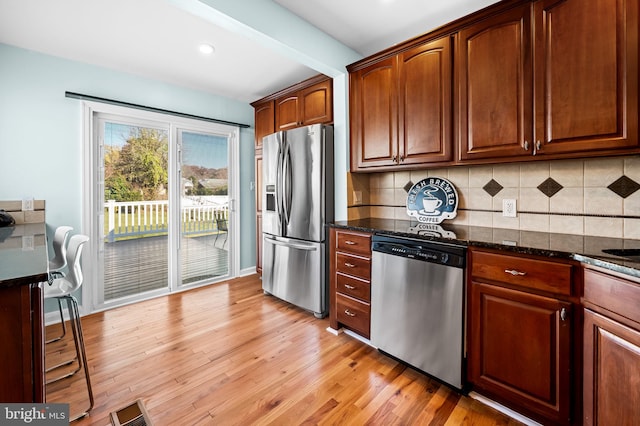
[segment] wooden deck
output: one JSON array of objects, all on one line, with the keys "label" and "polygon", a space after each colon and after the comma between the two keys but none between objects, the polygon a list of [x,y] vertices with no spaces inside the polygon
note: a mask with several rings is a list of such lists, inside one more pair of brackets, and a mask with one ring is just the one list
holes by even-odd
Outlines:
[{"label": "wooden deck", "polygon": [[[104,293],[105,300],[112,300],[153,290],[164,288],[168,286],[168,241],[166,236],[150,237],[106,243],[104,247],[104,268],[105,272]],[[229,270],[227,233],[223,233],[219,235],[213,234],[183,238],[181,250],[182,262],[182,283],[184,284],[228,275]]]}]

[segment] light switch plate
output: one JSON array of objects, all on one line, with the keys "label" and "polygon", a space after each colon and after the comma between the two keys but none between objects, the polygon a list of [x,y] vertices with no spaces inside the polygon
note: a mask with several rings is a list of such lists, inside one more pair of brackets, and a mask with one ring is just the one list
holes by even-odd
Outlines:
[{"label": "light switch plate", "polygon": [[503,217],[516,217],[517,215],[516,200],[514,199],[503,199]]}]

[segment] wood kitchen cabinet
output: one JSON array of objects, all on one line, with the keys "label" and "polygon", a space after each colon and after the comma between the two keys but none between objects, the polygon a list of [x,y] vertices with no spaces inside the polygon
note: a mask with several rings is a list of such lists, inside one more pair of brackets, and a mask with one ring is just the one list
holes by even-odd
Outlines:
[{"label": "wood kitchen cabinet", "polygon": [[275,100],[275,118],[276,122],[275,126],[277,130],[287,130],[298,127],[320,123],[329,123],[333,121],[333,117],[332,80],[325,76],[321,76],[321,81],[295,91],[286,93]]},{"label": "wood kitchen cabinet", "polygon": [[640,279],[634,281],[599,271],[584,269],[584,359],[583,422],[584,426],[636,424],[640,418],[640,309]]},{"label": "wood kitchen cabinet", "polygon": [[475,391],[545,424],[570,424],[577,402],[574,397],[577,386],[572,377],[575,353],[572,349],[577,336],[574,330],[580,319],[575,310],[572,295],[574,291],[574,272],[577,266],[569,263],[470,249],[469,254],[470,264],[468,302],[469,315],[468,334],[468,379]]},{"label": "wood kitchen cabinet", "polygon": [[255,143],[256,149],[262,149],[262,138],[275,132],[275,100],[269,100],[252,104],[254,108],[255,134]]},{"label": "wood kitchen cabinet", "polygon": [[371,234],[332,228],[330,235],[330,306],[329,311],[330,327],[337,330],[342,326],[351,330],[366,338],[370,338],[371,250]]},{"label": "wood kitchen cabinet", "polygon": [[369,64],[365,63],[349,67],[350,79],[351,167],[353,171],[377,171],[383,168],[413,167],[446,162],[453,160],[451,98],[452,62],[451,41],[449,37],[442,38],[425,42],[393,56]]},{"label": "wood kitchen cabinet", "polygon": [[43,301],[42,290],[38,284],[29,284],[25,285],[0,286],[0,340],[2,344],[0,351],[0,364],[4,366],[0,381],[0,401],[4,403],[26,403],[30,402],[43,403],[45,398],[44,373],[44,342]]},{"label": "wood kitchen cabinet", "polygon": [[458,120],[458,161],[463,163],[530,159],[534,155],[544,159],[603,155],[636,151],[640,146],[638,142],[638,47],[638,2],[634,0],[539,0],[531,3],[526,2],[463,29],[456,34],[455,55]]},{"label": "wood kitchen cabinet", "polygon": [[324,75],[316,76],[251,103],[254,108],[255,136],[255,172],[256,232],[256,269],[258,273],[262,273],[262,148],[262,139],[266,136],[280,130],[285,130],[310,124],[323,123],[327,124],[333,122],[332,107],[332,79]]}]

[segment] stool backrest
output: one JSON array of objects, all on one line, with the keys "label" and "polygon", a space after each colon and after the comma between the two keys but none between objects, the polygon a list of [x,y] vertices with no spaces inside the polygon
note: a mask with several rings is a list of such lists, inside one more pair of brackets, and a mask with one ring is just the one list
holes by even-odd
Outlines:
[{"label": "stool backrest", "polygon": [[67,290],[70,292],[77,290],[81,285],[83,281],[83,275],[80,261],[83,247],[86,242],[89,241],[89,237],[84,235],[79,234],[77,235],[73,235],[70,239],[67,248],[67,262],[69,271],[65,278],[70,286]]},{"label": "stool backrest", "polygon": [[54,257],[50,260],[49,265],[49,270],[54,271],[59,270],[65,267],[67,262],[66,254],[67,248],[67,239],[69,234],[74,229],[69,226],[60,226],[56,228],[54,233],[53,242]]}]

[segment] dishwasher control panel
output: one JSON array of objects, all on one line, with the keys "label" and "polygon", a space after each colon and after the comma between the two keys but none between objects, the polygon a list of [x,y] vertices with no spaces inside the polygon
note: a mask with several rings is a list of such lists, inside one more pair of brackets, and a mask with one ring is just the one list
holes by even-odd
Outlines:
[{"label": "dishwasher control panel", "polygon": [[432,241],[424,241],[413,239],[407,239],[382,235],[374,235],[372,239],[372,250],[375,251],[398,256],[455,267],[464,268],[466,257],[466,247]]}]

